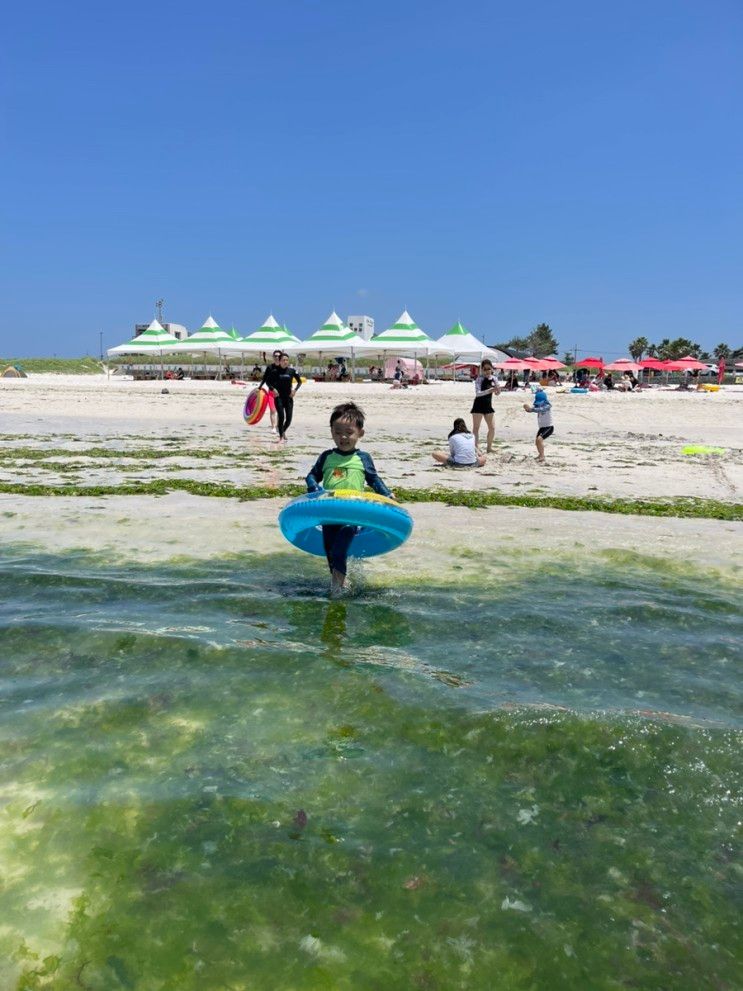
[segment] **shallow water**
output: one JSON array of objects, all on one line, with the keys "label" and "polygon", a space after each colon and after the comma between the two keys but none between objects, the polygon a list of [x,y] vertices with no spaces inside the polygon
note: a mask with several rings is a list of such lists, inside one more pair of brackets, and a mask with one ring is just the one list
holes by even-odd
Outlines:
[{"label": "shallow water", "polygon": [[725,581],[671,572],[665,564],[608,555],[600,561],[502,572],[491,585],[447,581],[360,587],[345,601],[328,603],[318,562],[292,555],[146,567],[112,566],[84,554],[61,557],[6,549],[0,559],[0,871],[0,988],[276,989],[729,988],[738,986],[741,864],[734,843],[739,819],[741,616],[735,589]]}]

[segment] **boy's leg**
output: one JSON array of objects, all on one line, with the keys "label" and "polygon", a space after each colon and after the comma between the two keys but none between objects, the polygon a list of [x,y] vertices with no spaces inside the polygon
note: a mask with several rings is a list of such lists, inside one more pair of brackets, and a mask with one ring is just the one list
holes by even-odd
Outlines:
[{"label": "boy's leg", "polygon": [[347,570],[347,557],[351,542],[358,532],[359,528],[355,526],[345,525],[327,525],[322,526],[323,544],[331,573],[332,585],[333,589],[340,589],[344,586]]},{"label": "boy's leg", "polygon": [[537,432],[535,443],[538,453],[537,459],[540,463],[544,461],[544,442],[541,433]]}]

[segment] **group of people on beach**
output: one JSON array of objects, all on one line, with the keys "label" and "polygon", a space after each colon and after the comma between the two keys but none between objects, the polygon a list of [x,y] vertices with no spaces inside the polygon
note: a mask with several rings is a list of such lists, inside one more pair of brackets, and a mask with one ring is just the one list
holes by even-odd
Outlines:
[{"label": "group of people on beach", "polygon": [[[469,430],[463,417],[454,420],[453,428],[448,435],[449,451],[434,451],[432,456],[437,463],[455,468],[469,468],[485,466],[487,454],[492,452],[495,432],[494,420],[493,397],[499,395],[501,390],[494,372],[494,366],[487,358],[481,362],[478,376],[474,380],[475,396],[471,411],[473,429]],[[551,404],[541,385],[535,388],[532,403],[523,404],[524,411],[536,413],[538,427],[535,442],[537,450],[536,460],[540,463],[545,463],[544,441],[554,433]],[[486,453],[480,449],[479,439],[483,421],[486,427]]]}]

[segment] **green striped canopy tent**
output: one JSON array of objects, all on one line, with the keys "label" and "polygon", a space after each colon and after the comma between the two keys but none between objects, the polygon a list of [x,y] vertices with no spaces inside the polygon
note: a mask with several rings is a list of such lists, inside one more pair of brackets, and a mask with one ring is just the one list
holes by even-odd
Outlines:
[{"label": "green striped canopy tent", "polygon": [[184,353],[216,354],[219,358],[219,369],[218,378],[222,378],[222,356],[232,350],[231,345],[235,343],[228,333],[222,330],[210,314],[200,329],[196,331],[183,341],[178,342],[177,346],[169,350]]},{"label": "green striped canopy tent", "polygon": [[285,349],[290,353],[320,355],[324,354],[341,355],[350,354],[352,358],[356,355],[373,352],[370,344],[343,323],[334,310],[324,324],[305,340],[296,343]]},{"label": "green striped canopy tent", "polygon": [[164,371],[163,362],[163,354],[172,351],[180,342],[172,335],[167,332],[155,318],[143,333],[123,344],[107,349],[107,356],[114,356],[132,354],[148,354],[160,357],[161,375]]},{"label": "green striped canopy tent", "polygon": [[454,361],[465,362],[469,361],[478,363],[487,358],[493,361],[502,361],[509,357],[506,353],[497,349],[489,348],[472,334],[458,321],[449,331],[437,340],[437,344],[445,347],[454,357]]},{"label": "green striped canopy tent", "polygon": [[296,343],[298,339],[278,324],[273,315],[268,315],[262,326],[250,334],[234,342],[228,349],[232,352],[236,352],[260,354],[273,352],[277,348],[284,350],[290,345]]},{"label": "green striped canopy tent", "polygon": [[214,319],[210,315],[200,329],[196,331],[183,341],[177,342],[177,346],[174,350],[181,352],[224,353],[226,345],[231,343],[232,339],[228,333],[220,328]]},{"label": "green striped canopy tent", "polygon": [[416,358],[420,356],[445,355],[452,355],[450,349],[431,339],[413,320],[406,309],[394,324],[374,337],[368,342],[371,349],[379,353]]}]

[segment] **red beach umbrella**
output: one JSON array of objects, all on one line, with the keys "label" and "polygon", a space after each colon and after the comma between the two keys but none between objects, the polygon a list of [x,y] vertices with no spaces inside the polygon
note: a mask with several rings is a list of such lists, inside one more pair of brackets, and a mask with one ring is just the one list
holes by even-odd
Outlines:
[{"label": "red beach umbrella", "polygon": [[643,359],[638,362],[641,368],[645,369],[661,371],[666,371],[670,370],[668,366],[670,363],[654,358],[646,358],[648,359]]},{"label": "red beach umbrella", "polygon": [[546,370],[550,370],[555,369],[557,370],[566,368],[566,365],[558,360],[557,358],[551,357],[544,357],[546,358],[539,359],[546,368]]},{"label": "red beach umbrella", "polygon": [[595,368],[600,369],[604,367],[603,359],[598,357],[588,357],[576,363],[574,367],[579,368]]}]

